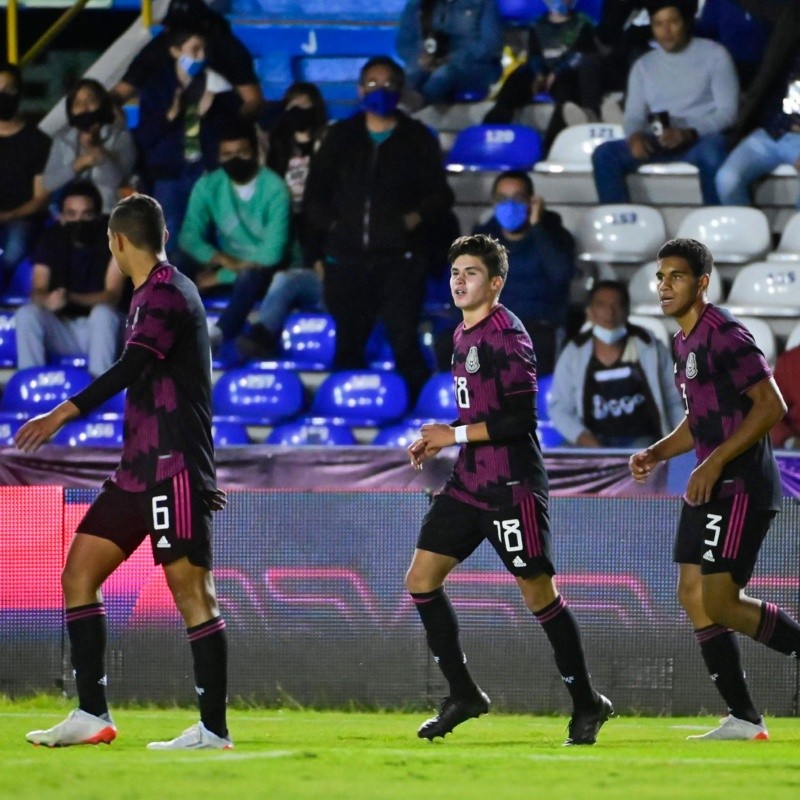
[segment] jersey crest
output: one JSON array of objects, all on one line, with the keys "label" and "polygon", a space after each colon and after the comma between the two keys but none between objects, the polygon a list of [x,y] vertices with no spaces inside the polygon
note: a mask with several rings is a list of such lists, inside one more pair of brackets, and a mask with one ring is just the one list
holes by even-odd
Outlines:
[{"label": "jersey crest", "polygon": [[480,362],[479,362],[477,346],[474,345],[469,348],[465,363],[465,369],[470,373],[476,373],[480,368]]},{"label": "jersey crest", "polygon": [[685,370],[686,378],[691,379],[697,377],[698,372],[697,365],[696,356],[694,352],[690,352],[687,358]]}]

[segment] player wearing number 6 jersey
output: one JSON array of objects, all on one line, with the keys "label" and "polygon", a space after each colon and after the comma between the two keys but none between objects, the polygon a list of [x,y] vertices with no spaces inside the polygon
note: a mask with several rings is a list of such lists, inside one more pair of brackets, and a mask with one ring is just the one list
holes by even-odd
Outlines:
[{"label": "player wearing number 6 jersey", "polygon": [[85,389],[48,413],[28,421],[17,433],[16,444],[27,453],[35,450],[69,420],[94,409],[126,388],[122,461],[84,517],[71,544],[62,576],[68,632],[80,706],[63,722],[47,730],[31,731],[26,737],[31,743],[52,746],[110,743],[117,735],[108,709],[105,692],[106,623],[101,586],[149,535],[156,564],[162,565],[170,591],[185,622],[192,653],[201,720],[174,740],[148,744],[151,749],[231,749],[226,722],[227,652],[224,621],[220,615],[211,574],[211,514],[225,507],[225,493],[216,488],[211,431],[211,365],[205,313],[195,285],[164,260],[166,234],[162,209],[156,201],[146,195],[133,195],[117,204],[109,219],[108,236],[111,253],[123,275],[132,278],[134,292],[126,327],[126,343],[121,359]]},{"label": "player wearing number 6 jersey", "polygon": [[589,678],[576,620],[555,587],[550,553],[547,478],[536,433],[536,367],[532,343],[522,323],[498,301],[509,268],[505,248],[490,236],[476,235],[456,239],[449,252],[451,294],[464,319],[455,331],[452,367],[459,418],[455,425],[426,424],[408,450],[412,466],[418,469],[443,447],[461,444],[457,462],[441,493],[437,494],[424,518],[406,584],[423,623],[430,648],[450,687],[437,715],[425,722],[417,733],[423,738],[443,737],[460,723],[489,711],[489,699],[474,682],[459,641],[457,619],[443,587],[446,576],[487,538],[510,573],[515,577],[526,604],[549,638],[558,668],[575,704],[566,745],[594,745],[599,729],[614,711],[609,700],[595,691]]},{"label": "player wearing number 6 jersey", "polygon": [[680,328],[673,340],[676,385],[684,400],[686,417],[672,433],[629,459],[632,476],[644,482],[655,464],[694,448],[698,460],[686,488],[674,549],[674,559],[679,565],[678,598],[692,623],[705,663],[730,712],[715,730],[689,739],[768,739],[766,727],[751,698],[742,668],[734,631],[739,631],[777,651],[798,658],[800,654],[800,626],[774,604],[745,596],[744,591],[755,566],[758,552],[781,501],[780,479],[768,436],[771,427],[784,416],[786,408],[766,360],[747,329],[726,311],[709,303],[705,297],[714,260],[706,246],[690,238],[667,241],[658,254],[657,285],[663,312],[676,320]]}]

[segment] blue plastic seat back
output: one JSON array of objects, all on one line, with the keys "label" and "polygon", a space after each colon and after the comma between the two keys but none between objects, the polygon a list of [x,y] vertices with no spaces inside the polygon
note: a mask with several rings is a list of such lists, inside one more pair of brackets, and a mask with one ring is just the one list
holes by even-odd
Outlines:
[{"label": "blue plastic seat back", "polygon": [[[497,0],[498,11],[504,22],[512,24],[529,24],[549,11],[543,0]],[[581,12],[598,23],[601,15],[603,0],[576,0],[575,10]]]},{"label": "blue plastic seat back", "polygon": [[475,125],[463,129],[458,135],[447,160],[447,169],[452,172],[473,171],[529,170],[542,158],[542,145],[541,136],[538,131],[523,125]]},{"label": "blue plastic seat back", "polygon": [[219,417],[226,421],[231,421],[254,425],[269,425],[295,416],[303,409],[304,395],[303,386],[297,374],[288,370],[266,370],[246,367],[232,370],[221,376],[214,387],[212,399],[215,417]]},{"label": "blue plastic seat back", "polygon": [[553,380],[553,374],[548,375],[537,375],[537,417],[539,422],[546,422],[550,420],[549,411],[549,398]]},{"label": "blue plastic seat back", "polygon": [[121,419],[109,420],[87,418],[67,423],[52,439],[53,444],[72,446],[103,447],[122,447],[123,441],[123,423]]},{"label": "blue plastic seat back", "polygon": [[66,366],[59,367],[33,367],[16,371],[8,380],[0,404],[0,410],[23,412],[33,415],[47,412],[87,386],[92,379],[89,373],[82,369]]},{"label": "blue plastic seat back", "polygon": [[0,314],[0,367],[5,368],[12,368],[16,366],[17,362],[16,331],[14,313],[10,311],[2,311]]},{"label": "blue plastic seat back", "polygon": [[276,427],[267,438],[266,443],[274,445],[310,446],[352,446],[358,444],[349,427],[324,419],[312,418],[288,422]]},{"label": "blue plastic seat back", "polygon": [[215,447],[220,447],[246,445],[250,444],[251,442],[245,426],[238,423],[214,420],[212,426],[212,436]]},{"label": "blue plastic seat back", "polygon": [[423,421],[452,422],[458,418],[458,410],[455,399],[452,375],[448,372],[435,373],[426,383],[421,391],[412,415],[415,420]]},{"label": "blue plastic seat back", "polygon": [[292,363],[295,368],[323,370],[330,369],[334,359],[336,338],[336,329],[334,320],[330,315],[322,313],[313,313],[297,312],[291,314],[286,318],[281,336],[282,359]]},{"label": "blue plastic seat back", "polygon": [[0,305],[5,306],[20,306],[28,302],[30,298],[33,281],[34,264],[30,258],[27,258],[18,264],[15,269],[8,287],[5,292],[0,295]]},{"label": "blue plastic seat back", "polygon": [[371,444],[375,446],[380,446],[402,448],[406,448],[415,440],[419,438],[420,432],[419,425],[408,421],[403,422],[385,427],[379,430],[376,435]]},{"label": "blue plastic seat back", "polygon": [[565,439],[555,427],[549,422],[542,422],[537,427],[537,435],[542,449],[546,449],[560,447],[565,444]]},{"label": "blue plastic seat back", "polygon": [[384,325],[380,322],[375,325],[365,346],[365,356],[366,362],[371,370],[393,370],[395,367],[395,359],[393,349],[388,339]]},{"label": "blue plastic seat back", "polygon": [[400,418],[406,410],[408,399],[407,390],[403,379],[395,373],[364,370],[335,372],[326,378],[317,390],[312,404],[311,415],[332,419],[340,419],[342,424],[354,426],[380,426]]}]

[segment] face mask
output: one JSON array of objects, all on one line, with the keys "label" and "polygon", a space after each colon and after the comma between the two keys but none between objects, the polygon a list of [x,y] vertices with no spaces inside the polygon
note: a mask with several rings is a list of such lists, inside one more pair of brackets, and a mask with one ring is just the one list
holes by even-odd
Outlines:
[{"label": "face mask", "polygon": [[105,121],[104,116],[99,109],[98,110],[86,112],[74,115],[69,115],[69,122],[71,126],[76,128],[81,131],[88,131],[97,125],[102,125]]},{"label": "face mask", "polygon": [[529,220],[530,210],[528,204],[512,199],[507,199],[495,205],[494,210],[494,214],[503,229],[514,232],[519,230],[525,226]]},{"label": "face mask", "polygon": [[361,108],[365,111],[381,117],[385,117],[391,115],[396,109],[399,103],[400,97],[400,92],[384,88],[378,88],[364,95],[361,101]]},{"label": "face mask", "polygon": [[622,325],[612,329],[607,329],[595,324],[592,331],[594,337],[608,345],[612,345],[624,338],[627,334],[627,329],[625,325]]},{"label": "face mask", "polygon": [[314,109],[310,108],[301,108],[296,106],[286,110],[282,116],[285,123],[292,131],[309,131],[314,127],[315,115]]},{"label": "face mask", "polygon": [[6,121],[11,119],[16,115],[20,101],[20,97],[19,93],[13,93],[5,91],[0,91],[0,120]]},{"label": "face mask", "polygon": [[177,60],[179,66],[192,78],[193,78],[200,74],[205,68],[206,64],[206,60],[197,60],[185,54],[181,54]]},{"label": "face mask", "polygon": [[80,220],[63,223],[63,226],[73,243],[78,246],[86,246],[90,244],[95,240],[98,230],[98,220]]},{"label": "face mask", "polygon": [[258,164],[256,159],[250,159],[237,156],[220,164],[232,181],[238,184],[244,184],[249,182],[255,175],[258,169]]}]

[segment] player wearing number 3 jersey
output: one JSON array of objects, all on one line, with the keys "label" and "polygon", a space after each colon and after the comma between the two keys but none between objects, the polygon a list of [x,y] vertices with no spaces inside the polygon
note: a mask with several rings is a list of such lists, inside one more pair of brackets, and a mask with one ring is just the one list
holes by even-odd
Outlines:
[{"label": "player wearing number 3 jersey", "polygon": [[766,360],[747,329],[726,311],[710,304],[705,296],[714,262],[706,246],[690,238],[667,241],[658,254],[657,285],[663,312],[676,320],[680,328],[673,340],[676,388],[684,398],[686,417],[671,434],[630,458],[632,476],[644,482],[656,463],[694,449],[698,460],[686,488],[674,549],[674,559],[679,565],[678,597],[693,626],[706,665],[729,710],[717,729],[689,739],[768,739],[767,729],[751,698],[743,671],[734,630],[745,634],[775,650],[796,658],[800,657],[800,626],[773,604],[748,597],[743,592],[752,575],[759,550],[781,501],[780,479],[768,436],[771,427],[784,416],[786,408]]},{"label": "player wearing number 3 jersey", "polygon": [[536,433],[536,367],[532,343],[522,323],[498,301],[508,270],[506,249],[490,236],[477,235],[456,239],[449,252],[451,294],[464,319],[455,332],[452,368],[459,419],[453,425],[433,424],[422,426],[421,435],[408,449],[412,465],[418,469],[443,447],[461,444],[457,462],[442,491],[435,497],[423,521],[415,553],[405,581],[423,623],[430,648],[450,687],[438,714],[423,724],[417,734],[423,738],[443,737],[460,723],[489,711],[489,699],[474,682],[459,641],[457,619],[443,587],[446,576],[487,538],[517,582],[526,604],[545,631],[553,648],[556,663],[574,703],[567,745],[592,745],[601,727],[613,712],[610,701],[595,691],[591,683],[575,618],[556,589],[550,553],[547,478]]},{"label": "player wearing number 3 jersey", "polygon": [[81,392],[48,413],[25,423],[16,436],[16,444],[28,453],[36,449],[69,420],[93,410],[125,388],[124,441],[120,464],[84,517],[70,547],[62,577],[68,632],[80,706],[61,724],[26,735],[29,742],[51,746],[110,743],[117,735],[107,707],[105,665],[106,627],[101,585],[149,535],[156,564],[162,565],[170,591],[185,622],[192,653],[201,720],[175,739],[148,745],[151,749],[231,749],[226,722],[227,656],[225,625],[218,609],[212,576],[211,515],[225,506],[225,494],[216,488],[211,427],[211,365],[205,313],[195,285],[164,260],[165,230],[163,212],[155,199],[135,194],[115,206],[109,221],[108,237],[111,252],[121,272],[132,279],[134,292],[126,327],[125,349],[119,361]]}]

